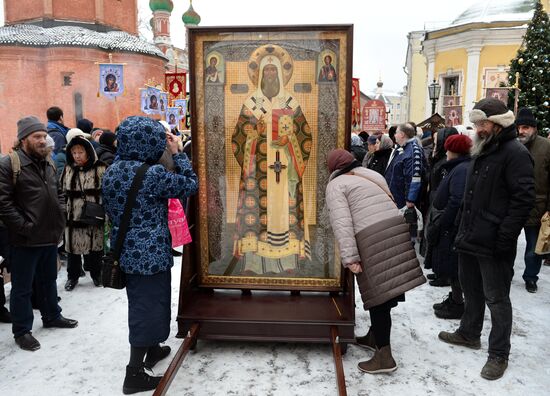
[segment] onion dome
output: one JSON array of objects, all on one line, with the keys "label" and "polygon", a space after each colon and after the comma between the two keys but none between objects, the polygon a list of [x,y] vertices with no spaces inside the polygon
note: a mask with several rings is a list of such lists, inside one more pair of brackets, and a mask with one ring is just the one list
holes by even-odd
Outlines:
[{"label": "onion dome", "polygon": [[197,25],[200,23],[201,19],[200,15],[194,10],[192,4],[192,0],[190,0],[190,6],[188,10],[184,13],[182,17],[182,21],[184,22],[184,25]]},{"label": "onion dome", "polygon": [[170,0],[150,0],[149,2],[149,6],[151,10],[151,11],[155,12],[156,11],[165,11],[171,13],[173,10],[174,6],[172,1]]},{"label": "onion dome", "polygon": [[519,21],[527,21],[531,19],[533,15],[533,11],[536,3],[532,0],[483,0],[477,2],[465,11],[454,20],[451,25],[461,25],[471,23],[486,22]]}]

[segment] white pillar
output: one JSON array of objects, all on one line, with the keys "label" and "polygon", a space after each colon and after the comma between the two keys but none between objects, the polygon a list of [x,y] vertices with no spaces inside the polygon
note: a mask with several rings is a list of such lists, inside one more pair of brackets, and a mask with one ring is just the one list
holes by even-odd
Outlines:
[{"label": "white pillar", "polygon": [[[428,62],[427,77],[427,85],[431,85],[435,77],[435,50],[429,52],[425,54]],[[425,117],[427,119],[432,115],[431,111],[432,107],[432,102],[430,99],[428,92],[428,86],[425,87],[426,92],[426,96]],[[437,112],[437,107],[436,110]]]},{"label": "white pillar", "polygon": [[464,114],[463,124],[470,125],[469,118],[469,114],[473,107],[477,97],[479,74],[479,68],[480,52],[482,48],[482,43],[473,43],[467,50],[468,57],[467,68],[467,73],[466,90],[463,104]]}]

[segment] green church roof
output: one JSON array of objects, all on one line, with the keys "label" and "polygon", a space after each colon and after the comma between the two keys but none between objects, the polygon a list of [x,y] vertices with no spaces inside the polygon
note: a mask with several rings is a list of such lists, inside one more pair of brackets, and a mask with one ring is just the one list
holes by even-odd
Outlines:
[{"label": "green church roof", "polygon": [[191,0],[189,9],[183,14],[182,19],[185,25],[197,25],[200,23],[201,19],[200,15],[194,10],[192,4],[192,0]]},{"label": "green church roof", "polygon": [[174,6],[172,1],[170,0],[150,0],[149,2],[149,6],[150,8],[153,12],[158,11],[166,11],[170,13],[173,11]]}]

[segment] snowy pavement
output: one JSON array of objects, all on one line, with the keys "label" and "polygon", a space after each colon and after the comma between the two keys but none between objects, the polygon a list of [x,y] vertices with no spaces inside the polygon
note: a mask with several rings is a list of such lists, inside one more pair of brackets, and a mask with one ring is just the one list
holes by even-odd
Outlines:
[{"label": "snowy pavement", "polygon": [[[449,288],[435,288],[426,284],[408,293],[405,301],[393,310],[392,348],[399,369],[391,374],[375,376],[358,372],[357,362],[370,358],[371,353],[351,345],[343,359],[348,395],[541,395],[550,393],[550,344],[547,340],[550,332],[550,267],[542,267],[537,294],[528,294],[522,280],[524,239],[521,235],[511,295],[514,312],[511,353],[509,366],[503,378],[492,382],[481,379],[479,372],[486,359],[488,333],[490,326],[488,309],[482,337],[482,349],[478,351],[456,347],[438,341],[437,335],[440,330],[454,330],[460,321],[436,319],[431,304],[442,301]],[[0,324],[0,395],[120,395],[129,351],[127,339],[127,308],[125,292],[94,287],[89,276],[82,278],[73,292],[65,292],[66,269],[62,268],[59,275],[58,288],[64,316],[80,320],[77,329],[46,329],[42,327],[39,312],[35,311],[34,335],[43,347],[37,352],[22,351],[14,344],[10,325]],[[329,345],[198,341],[197,350],[187,356],[167,395],[282,395],[311,395],[320,396],[337,394],[332,353]],[[172,317],[176,316],[180,265],[179,259],[173,271]],[[356,334],[363,335],[369,327],[368,313],[356,309],[357,325]],[[182,341],[175,338],[177,323],[173,320],[171,336],[166,343],[173,348],[172,358]],[[156,365],[155,372],[160,376],[170,363],[168,359]]]}]

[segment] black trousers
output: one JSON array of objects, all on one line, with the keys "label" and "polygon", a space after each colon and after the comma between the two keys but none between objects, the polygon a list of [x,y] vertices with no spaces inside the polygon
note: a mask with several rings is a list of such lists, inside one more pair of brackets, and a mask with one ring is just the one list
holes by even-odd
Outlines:
[{"label": "black trousers", "polygon": [[379,349],[390,344],[391,324],[392,326],[391,315],[391,309],[397,305],[395,299],[393,299],[384,303],[369,309],[371,320],[371,329],[374,335],[376,345]]},{"label": "black trousers", "polygon": [[[103,253],[101,250],[96,252],[91,252],[88,254],[83,255],[84,259],[84,269],[90,272],[91,276],[95,278],[100,276],[101,268],[101,258]],[[68,278],[72,280],[77,280],[81,274],[82,268],[82,262],[81,255],[73,254],[68,252],[67,259],[67,268]]]},{"label": "black trousers", "polygon": [[459,279],[462,286],[464,297],[464,311],[458,332],[468,339],[480,339],[484,319],[485,305],[489,306],[492,326],[489,336],[489,345],[488,352],[490,357],[501,357],[507,359],[510,351],[510,338],[512,327],[512,307],[510,299],[510,292],[511,282],[514,274],[513,267],[515,256],[515,252],[504,257],[492,258],[479,257],[466,254],[459,254]]}]

